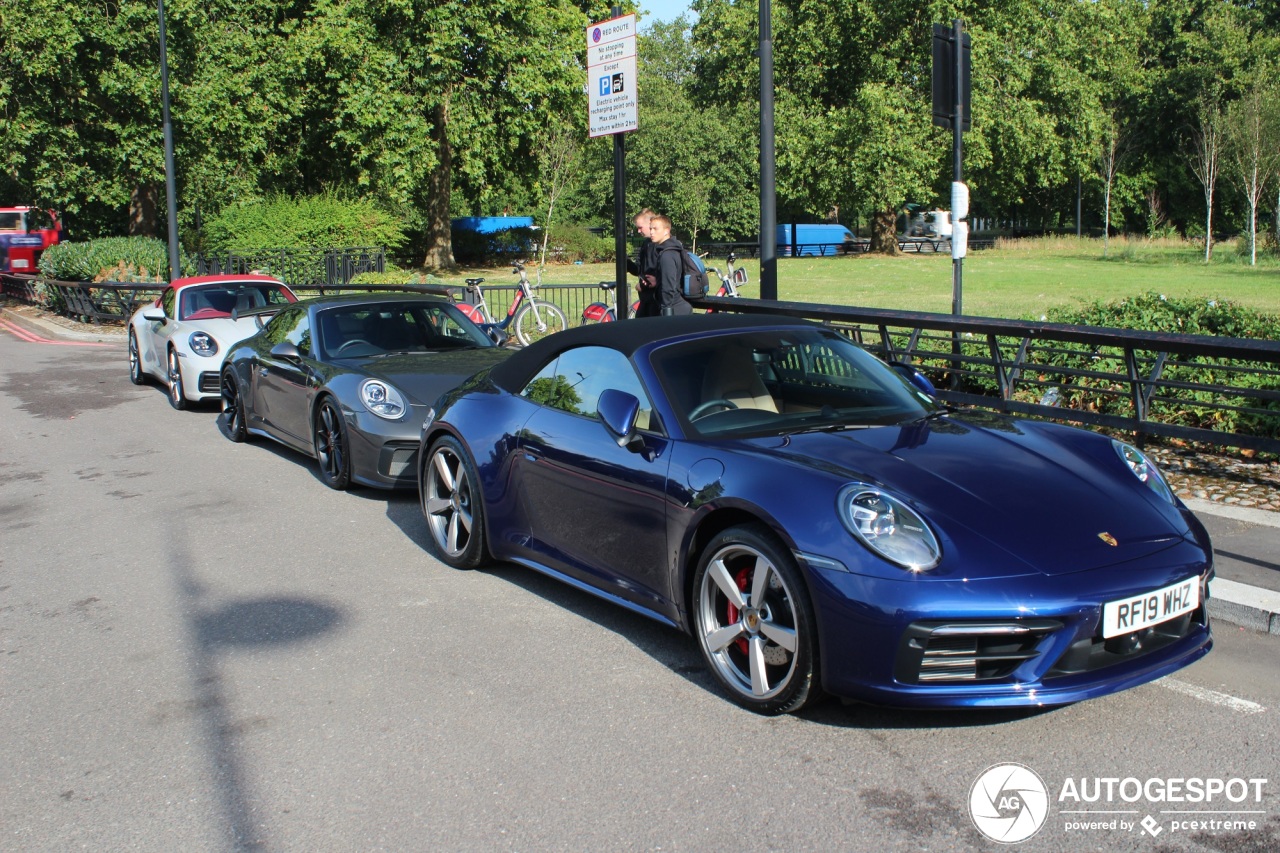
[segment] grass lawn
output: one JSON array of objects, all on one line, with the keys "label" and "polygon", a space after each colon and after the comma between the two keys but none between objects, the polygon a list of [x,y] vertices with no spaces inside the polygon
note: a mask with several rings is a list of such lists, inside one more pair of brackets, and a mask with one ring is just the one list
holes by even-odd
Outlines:
[{"label": "grass lawn", "polygon": [[[1233,242],[1215,245],[1212,262],[1204,264],[1202,247],[1179,241],[1112,238],[1105,260],[1100,239],[1047,238],[1000,242],[996,248],[971,252],[963,262],[963,311],[964,315],[1039,320],[1050,308],[1114,300],[1151,291],[1172,296],[1227,300],[1270,314],[1280,314],[1280,260],[1271,252],[1261,252],[1255,267]],[[949,254],[905,254],[895,257],[860,255],[823,258],[780,258],[778,262],[779,298],[786,301],[951,313],[953,265]],[[554,265],[543,270],[544,283],[594,283],[614,277],[614,264]],[[464,277],[483,276],[490,285],[515,282],[509,268],[469,269],[441,278],[448,284],[461,284]],[[747,297],[759,296],[759,262],[753,258],[743,261],[751,280],[743,291]],[[709,258],[709,265],[723,264],[723,258]]]}]

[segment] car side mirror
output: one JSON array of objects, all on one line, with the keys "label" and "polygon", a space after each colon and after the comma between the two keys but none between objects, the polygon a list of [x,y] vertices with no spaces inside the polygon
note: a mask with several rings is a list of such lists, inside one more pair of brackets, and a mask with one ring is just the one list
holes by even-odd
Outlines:
[{"label": "car side mirror", "polygon": [[890,363],[891,367],[903,378],[915,388],[932,398],[937,398],[937,392],[935,386],[924,374],[910,364],[895,361]]},{"label": "car side mirror", "polygon": [[636,422],[640,407],[639,401],[634,395],[615,389],[605,389],[598,399],[597,410],[606,429],[618,445],[633,452],[637,452],[644,447],[643,439],[636,431]]},{"label": "car side mirror", "polygon": [[274,346],[270,351],[270,355],[276,358],[292,361],[301,361],[301,354],[296,345],[290,342],[282,342]]},{"label": "car side mirror", "polygon": [[142,315],[144,320],[151,322],[163,322],[166,318],[163,310],[159,308],[151,308],[144,311]]}]

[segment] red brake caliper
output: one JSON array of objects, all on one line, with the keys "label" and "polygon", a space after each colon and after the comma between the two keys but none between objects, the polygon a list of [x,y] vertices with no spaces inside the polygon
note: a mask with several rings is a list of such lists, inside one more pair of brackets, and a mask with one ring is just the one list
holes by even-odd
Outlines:
[{"label": "red brake caliper", "polygon": [[[727,624],[733,624],[738,621],[740,613],[739,609],[731,602],[726,602],[727,610]],[[740,591],[745,592],[747,588],[748,570],[744,568],[735,576],[735,580]],[[745,637],[741,637],[734,641],[741,653],[745,655],[748,653],[748,642]]]}]

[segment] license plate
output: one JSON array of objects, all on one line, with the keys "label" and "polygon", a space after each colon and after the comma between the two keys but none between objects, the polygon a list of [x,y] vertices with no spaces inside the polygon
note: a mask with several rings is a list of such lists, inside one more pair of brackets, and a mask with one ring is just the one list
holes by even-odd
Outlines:
[{"label": "license plate", "polygon": [[1200,586],[1198,576],[1157,590],[1127,598],[1105,603],[1103,609],[1103,637],[1108,639],[1161,623],[1196,609],[1200,602]]}]

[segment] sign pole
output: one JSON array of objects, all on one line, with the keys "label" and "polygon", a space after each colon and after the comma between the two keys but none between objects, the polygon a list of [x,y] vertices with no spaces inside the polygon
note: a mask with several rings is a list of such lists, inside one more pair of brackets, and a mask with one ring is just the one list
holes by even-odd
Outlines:
[{"label": "sign pole", "polygon": [[586,30],[587,62],[588,122],[589,138],[612,134],[614,141],[614,199],[616,319],[628,318],[630,292],[627,279],[627,234],[625,148],[624,133],[638,129],[636,18],[635,14],[623,16],[620,6],[614,5],[611,10],[612,18],[607,21],[589,24]]},{"label": "sign pole", "polygon": [[[964,120],[964,107],[966,102],[963,47],[963,24],[961,19],[955,19],[953,23],[954,53],[954,78],[955,104],[953,112],[953,162],[954,182],[959,185],[963,180],[962,155],[962,140]],[[964,251],[955,252],[958,239],[968,235],[957,234],[959,213],[953,200],[952,209],[953,279],[953,315],[958,316],[962,315],[962,270]]]}]

